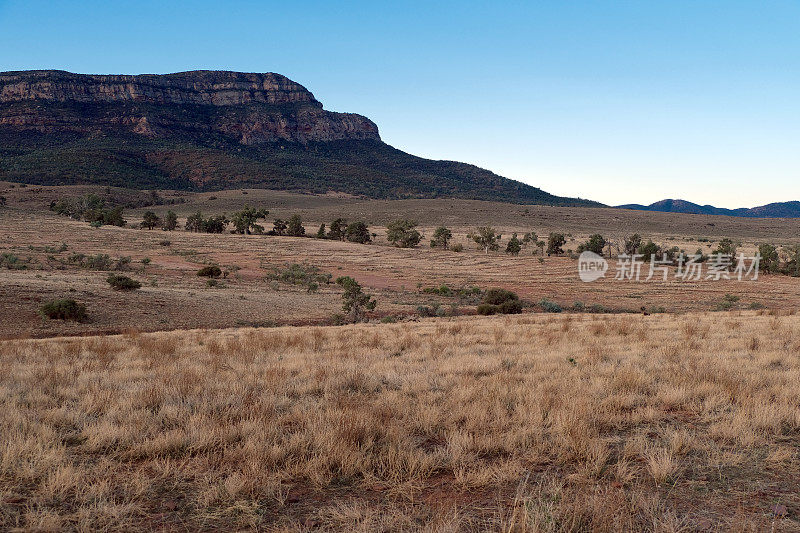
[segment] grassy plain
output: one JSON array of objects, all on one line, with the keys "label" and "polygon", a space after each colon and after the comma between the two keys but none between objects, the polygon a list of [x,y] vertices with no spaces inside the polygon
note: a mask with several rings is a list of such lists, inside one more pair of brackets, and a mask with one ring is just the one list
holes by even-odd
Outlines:
[{"label": "grassy plain", "polygon": [[522,315],[513,317],[430,319],[415,323],[261,329],[205,330],[0,342],[0,528],[33,530],[240,529],[360,531],[463,530],[526,531],[787,531],[800,529],[800,387],[800,317],[763,312],[668,315]]}]

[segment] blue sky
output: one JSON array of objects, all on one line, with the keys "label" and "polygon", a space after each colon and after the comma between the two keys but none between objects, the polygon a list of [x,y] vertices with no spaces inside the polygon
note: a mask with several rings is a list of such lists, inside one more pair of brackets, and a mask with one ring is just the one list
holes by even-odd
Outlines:
[{"label": "blue sky", "polygon": [[560,195],[579,196],[611,204],[651,202],[670,197],[727,207],[746,207],[800,197],[800,1],[773,2],[706,1],[566,2],[182,2],[0,1],[0,70],[55,68],[84,73],[162,73],[198,69],[218,69],[281,73],[308,87],[327,109],[360,113],[377,122],[384,141],[418,156],[470,162]]}]

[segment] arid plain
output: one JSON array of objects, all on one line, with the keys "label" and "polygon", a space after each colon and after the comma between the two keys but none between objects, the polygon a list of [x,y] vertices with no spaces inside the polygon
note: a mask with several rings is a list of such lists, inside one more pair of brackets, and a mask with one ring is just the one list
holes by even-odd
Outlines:
[{"label": "arid plain", "polygon": [[[595,232],[615,240],[636,232],[663,245],[710,253],[722,238],[733,238],[747,254],[764,242],[782,246],[800,243],[800,221],[662,214],[609,209],[524,206],[464,200],[368,200],[338,196],[313,196],[253,189],[200,194],[159,192],[178,203],[126,210],[127,227],[94,226],[51,213],[50,201],[107,190],[83,187],[0,187],[8,205],[0,210],[0,252],[14,257],[13,267],[0,269],[0,528],[32,530],[156,530],[507,531],[799,531],[800,427],[800,277],[763,273],[757,281],[579,281],[575,258],[541,256],[528,246],[517,256],[479,251],[465,236],[480,225],[491,225],[504,234],[564,232],[571,251]],[[300,214],[309,235],[338,217],[365,221],[375,235],[373,244],[267,235],[212,234],[137,228],[145,211],[176,211],[182,226],[190,213],[229,214],[247,205],[270,209],[268,220]],[[299,285],[287,273],[354,277],[379,302],[368,324],[332,326],[343,302],[337,284]],[[526,303],[521,316],[476,317],[472,287],[513,289]],[[385,224],[401,217],[417,220],[425,237],[418,248],[400,249],[386,243]],[[44,301],[69,297],[86,304],[88,319],[82,322],[43,319],[37,310]],[[438,225],[450,227],[463,252],[430,249],[427,242]],[[112,290],[105,278],[115,268],[143,284],[132,292]],[[196,271],[206,265],[218,265],[228,274],[211,284]],[[146,199],[147,192],[112,190],[117,198]],[[563,313],[543,313],[537,302],[557,302]],[[85,257],[107,256],[103,269],[87,265]],[[439,317],[423,318],[420,311],[433,309]]]}]

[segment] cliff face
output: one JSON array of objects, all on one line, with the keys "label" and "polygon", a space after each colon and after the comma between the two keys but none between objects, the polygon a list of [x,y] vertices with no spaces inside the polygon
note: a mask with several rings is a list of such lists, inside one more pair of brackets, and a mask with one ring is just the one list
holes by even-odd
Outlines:
[{"label": "cliff face", "polygon": [[97,133],[109,128],[122,128],[138,134],[153,136],[168,135],[174,131],[199,134],[218,133],[233,137],[243,145],[283,140],[302,143],[341,140],[380,140],[377,126],[364,116],[324,111],[321,103],[303,86],[281,75],[214,71],[198,71],[164,75],[85,75],[56,71],[0,72],[0,126],[46,133],[70,132],[81,133]]},{"label": "cliff face", "polygon": [[0,72],[0,180],[40,184],[96,184],[133,188],[210,190],[251,186],[311,193],[342,192],[376,198],[425,198],[450,197],[561,205],[596,205],[586,200],[559,197],[468,164],[419,158],[382,143],[376,125],[363,115],[328,112],[305,87],[281,75],[211,71],[199,71],[162,75],[84,75],[58,71]]}]

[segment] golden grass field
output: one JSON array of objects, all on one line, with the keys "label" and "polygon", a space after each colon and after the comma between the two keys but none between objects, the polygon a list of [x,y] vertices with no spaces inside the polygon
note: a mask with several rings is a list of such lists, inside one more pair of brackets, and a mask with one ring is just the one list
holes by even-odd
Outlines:
[{"label": "golden grass field", "polygon": [[787,531],[800,529],[800,317],[763,311],[665,315],[520,315],[512,317],[433,319],[414,323],[260,329],[202,330],[0,342],[0,530],[101,530],[452,531]]}]

